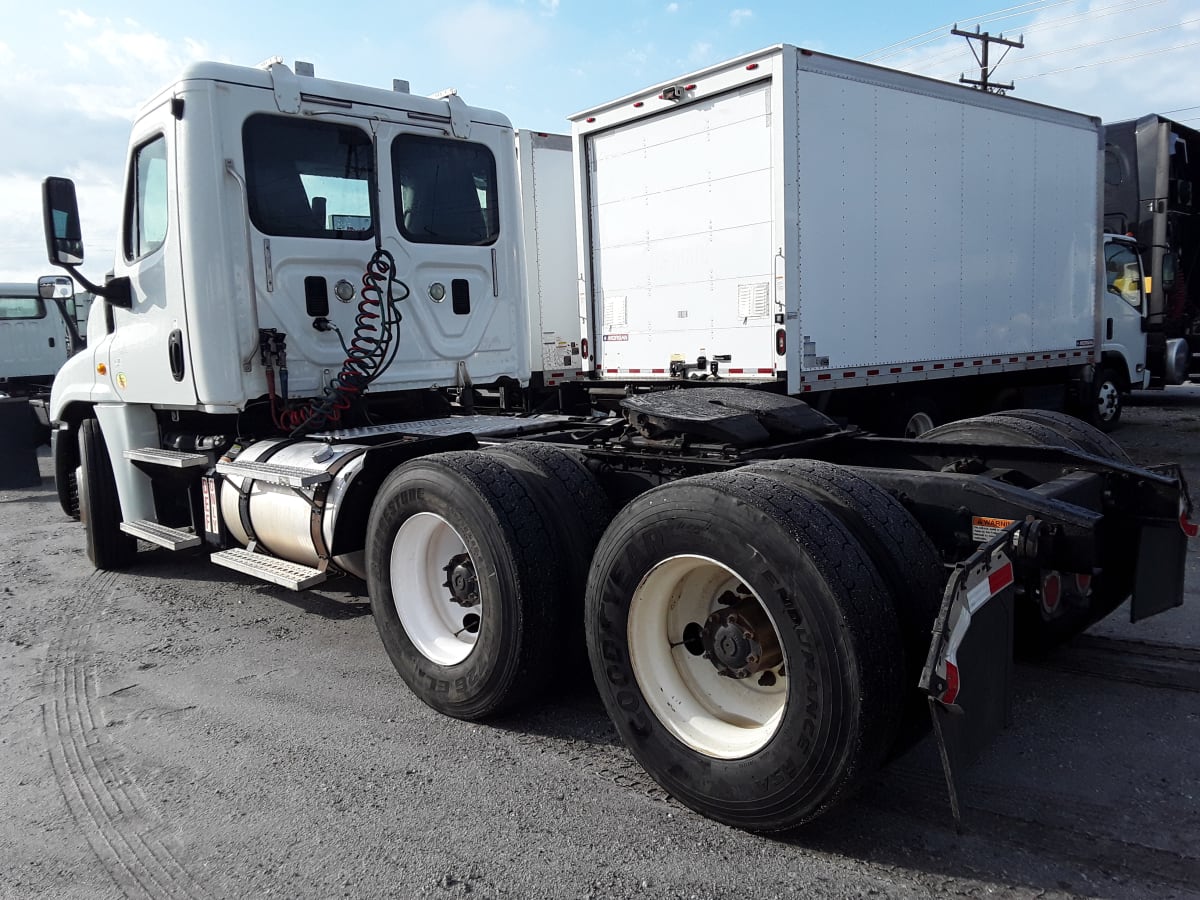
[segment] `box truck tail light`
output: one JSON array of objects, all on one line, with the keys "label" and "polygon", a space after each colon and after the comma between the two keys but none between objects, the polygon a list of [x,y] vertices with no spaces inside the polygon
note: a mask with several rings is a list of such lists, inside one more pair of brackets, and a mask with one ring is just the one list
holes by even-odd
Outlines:
[{"label": "box truck tail light", "polygon": [[758,63],[752,63],[745,66],[746,70],[751,71],[756,70],[760,67]]},{"label": "box truck tail light", "polygon": [[588,123],[593,123],[597,120],[596,119],[595,117],[588,117],[585,121]]},{"label": "box truck tail light", "polygon": [[775,336],[775,349],[776,355],[781,356],[785,355],[786,349],[786,331],[783,329],[777,329]]},{"label": "box truck tail light", "polygon": [[584,360],[590,360],[590,345],[588,339],[584,338],[581,342],[581,355]]}]

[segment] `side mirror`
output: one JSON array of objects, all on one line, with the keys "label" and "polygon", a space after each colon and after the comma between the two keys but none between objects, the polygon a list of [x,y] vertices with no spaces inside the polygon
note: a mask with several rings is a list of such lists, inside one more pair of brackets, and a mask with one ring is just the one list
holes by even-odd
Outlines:
[{"label": "side mirror", "polygon": [[43,276],[38,279],[38,286],[39,296],[44,300],[55,300],[59,299],[68,300],[72,298],[74,293],[74,285],[70,278],[63,276]]},{"label": "side mirror", "polygon": [[1164,292],[1172,290],[1174,286],[1176,278],[1176,259],[1173,252],[1167,252],[1162,256],[1161,271],[1161,287]]},{"label": "side mirror", "polygon": [[83,262],[84,252],[74,183],[69,178],[49,177],[43,183],[43,201],[44,227],[49,263],[60,267],[75,266]]}]

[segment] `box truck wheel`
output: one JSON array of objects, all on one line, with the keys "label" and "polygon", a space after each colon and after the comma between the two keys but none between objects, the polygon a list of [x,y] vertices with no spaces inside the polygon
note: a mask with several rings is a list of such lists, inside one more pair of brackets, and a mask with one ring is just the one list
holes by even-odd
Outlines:
[{"label": "box truck wheel", "polygon": [[51,449],[54,466],[55,486],[59,502],[64,514],[74,519],[79,519],[79,500],[76,470],[79,465],[79,451],[78,436],[76,432],[55,430],[51,435]]},{"label": "box truck wheel", "polygon": [[519,472],[531,489],[544,524],[558,551],[562,591],[559,602],[563,628],[561,637],[566,642],[560,656],[575,669],[574,674],[585,679],[589,673],[583,627],[583,605],[588,573],[597,544],[614,515],[613,504],[595,476],[587,467],[581,455],[565,448],[532,441],[518,441],[490,448],[485,452],[505,461],[514,471]]},{"label": "box truck wheel", "polygon": [[1102,365],[1096,370],[1091,393],[1092,401],[1089,416],[1096,426],[1104,431],[1110,431],[1116,428],[1120,420],[1123,409],[1123,399],[1124,385],[1114,369]]},{"label": "box truck wheel", "polygon": [[1035,409],[1013,409],[994,414],[999,416],[1023,419],[1039,423],[1052,429],[1075,444],[1082,450],[1105,459],[1132,464],[1128,455],[1115,440],[1093,426],[1071,415],[1055,411]]},{"label": "box truck wheel", "polygon": [[78,434],[79,466],[78,495],[79,514],[85,529],[85,541],[87,556],[97,569],[112,570],[126,567],[133,562],[137,551],[136,539],[120,530],[122,518],[111,462],[98,420],[86,419],[81,422]]},{"label": "box truck wheel", "polygon": [[741,470],[791,485],[822,504],[840,520],[865,549],[883,579],[896,611],[904,658],[904,715],[892,756],[897,756],[913,746],[930,728],[927,695],[919,689],[918,682],[929,651],[934,621],[939,610],[948,575],[934,543],[910,512],[890,493],[844,467],[817,460],[781,460],[753,464]]},{"label": "box truck wheel", "polygon": [[373,613],[388,656],[412,691],[430,707],[457,718],[476,719],[507,710],[545,688],[552,665],[561,663],[556,645],[559,560],[530,488],[504,461],[477,450],[432,455],[403,464],[384,481],[372,507],[367,526],[366,572]]},{"label": "box truck wheel", "polygon": [[895,611],[875,564],[840,518],[794,486],[744,471],[684,479],[649,490],[620,511],[600,542],[589,580],[585,625],[593,673],[607,711],[634,756],[665,790],[698,812],[731,825],[764,831],[791,828],[816,816],[853,790],[884,759],[897,734],[903,690],[903,655]]}]

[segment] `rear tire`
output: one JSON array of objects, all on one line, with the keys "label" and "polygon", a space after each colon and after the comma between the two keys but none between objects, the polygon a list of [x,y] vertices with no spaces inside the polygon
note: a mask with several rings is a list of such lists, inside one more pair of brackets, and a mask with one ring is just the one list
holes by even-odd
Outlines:
[{"label": "rear tire", "polygon": [[1035,409],[1015,409],[997,413],[996,415],[1036,422],[1052,429],[1076,445],[1082,450],[1102,458],[1132,465],[1131,459],[1118,443],[1099,429],[1069,414],[1054,411]]},{"label": "rear tire", "polygon": [[530,441],[520,441],[487,448],[486,453],[504,461],[530,485],[544,524],[556,549],[562,594],[558,599],[562,621],[563,647],[555,653],[579,678],[586,678],[589,672],[583,621],[583,611],[588,573],[598,542],[615,514],[612,503],[581,455],[561,447]]},{"label": "rear tire", "polygon": [[794,486],[835,514],[868,554],[883,579],[894,602],[904,657],[904,713],[897,741],[890,754],[894,758],[913,746],[931,727],[926,695],[918,685],[931,643],[933,626],[939,611],[948,576],[935,545],[910,512],[890,493],[844,467],[814,460],[781,460],[754,464],[741,470]]},{"label": "rear tire", "polygon": [[53,460],[56,491],[60,505],[65,515],[76,520],[80,519],[79,502],[79,491],[76,476],[76,470],[79,465],[79,448],[78,435],[72,432],[55,430],[51,435],[51,452]]},{"label": "rear tire", "polygon": [[120,524],[123,520],[113,472],[108,451],[98,421],[94,419],[86,419],[81,422],[78,435],[79,465],[78,502],[80,518],[84,525],[87,556],[96,569],[115,570],[127,567],[134,561],[137,551],[136,539],[120,530]]},{"label": "rear tire", "polygon": [[792,486],[742,471],[684,479],[650,490],[620,511],[601,541],[589,580],[586,616],[589,651],[599,692],[618,732],[640,763],[673,796],[702,814],[734,826],[764,831],[792,828],[814,818],[846,796],[883,761],[896,736],[902,695],[903,660],[895,609],[875,565],[840,519]]},{"label": "rear tire", "polygon": [[529,486],[502,460],[479,451],[441,453],[404,464],[385,480],[374,502],[367,526],[366,569],[371,605],[381,638],[394,666],[416,696],[436,711],[462,719],[477,719],[506,712],[544,690],[556,652],[558,577],[552,544]]}]

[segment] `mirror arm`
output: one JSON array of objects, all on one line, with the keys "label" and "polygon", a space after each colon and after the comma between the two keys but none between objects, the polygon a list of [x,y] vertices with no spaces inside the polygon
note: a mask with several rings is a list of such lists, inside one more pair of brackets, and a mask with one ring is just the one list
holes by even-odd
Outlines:
[{"label": "mirror arm", "polygon": [[67,264],[59,264],[65,269],[88,291],[106,300],[113,306],[128,309],[132,308],[132,293],[130,279],[126,276],[112,278],[103,286],[95,284],[82,275],[75,266]]}]

